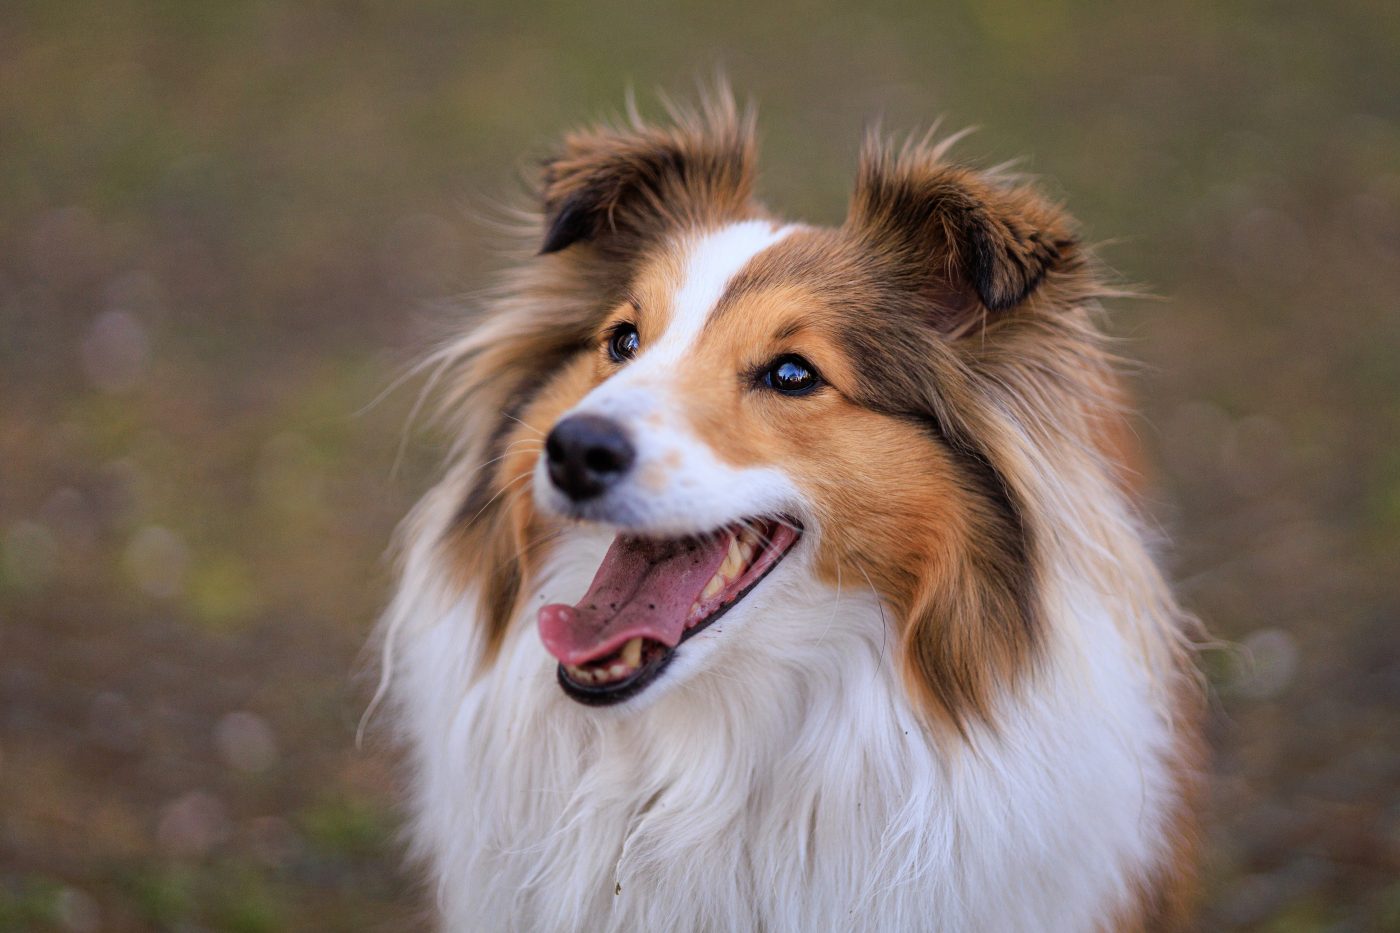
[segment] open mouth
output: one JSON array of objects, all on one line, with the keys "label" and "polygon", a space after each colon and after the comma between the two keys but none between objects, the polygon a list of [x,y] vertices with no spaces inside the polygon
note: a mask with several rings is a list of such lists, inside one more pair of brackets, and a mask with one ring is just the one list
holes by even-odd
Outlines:
[{"label": "open mouth", "polygon": [[652,682],[671,661],[679,644],[713,624],[765,577],[794,546],[802,533],[796,524],[786,519],[757,519],[740,522],[703,536],[659,540],[619,535],[609,549],[587,593],[577,605],[551,604],[539,609],[539,630],[546,649],[559,660],[558,681],[567,695],[588,705],[608,705],[631,698]]}]

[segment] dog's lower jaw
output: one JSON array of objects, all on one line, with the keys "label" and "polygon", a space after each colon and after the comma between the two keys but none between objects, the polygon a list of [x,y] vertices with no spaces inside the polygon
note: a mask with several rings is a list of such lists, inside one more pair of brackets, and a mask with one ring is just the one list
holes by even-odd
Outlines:
[{"label": "dog's lower jaw", "polygon": [[644,691],[666,671],[682,645],[724,619],[732,611],[744,612],[745,599],[791,556],[802,536],[802,528],[791,518],[752,518],[733,522],[704,534],[657,539],[619,535],[613,542],[589,590],[578,605],[548,604],[539,610],[540,634],[547,648],[560,659],[558,682],[565,693],[583,704],[600,706],[623,702]]},{"label": "dog's lower jaw", "polygon": [[[1166,775],[1170,737],[1141,669],[1102,606],[1086,595],[1073,620],[1079,639],[1054,643],[1033,701],[1006,699],[997,712],[997,736],[973,731],[977,749],[937,747],[905,701],[880,609],[873,596],[850,586],[843,593],[799,576],[757,599],[736,631],[713,633],[703,669],[679,669],[680,686],[660,693],[640,709],[593,711],[564,698],[532,626],[517,625],[494,665],[464,691],[476,650],[470,598],[429,616],[401,652],[402,708],[418,764],[416,842],[437,880],[449,929],[908,929],[938,917],[940,928],[964,930],[1092,929],[1127,902],[1158,859],[1173,790]],[[582,587],[595,562],[567,556],[545,572],[549,588]],[[1082,644],[1094,644],[1095,664],[1075,654]]]}]

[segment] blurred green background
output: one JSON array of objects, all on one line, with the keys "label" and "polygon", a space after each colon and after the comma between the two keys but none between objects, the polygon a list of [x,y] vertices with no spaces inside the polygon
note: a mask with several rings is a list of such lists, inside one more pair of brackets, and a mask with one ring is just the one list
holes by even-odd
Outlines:
[{"label": "blurred green background", "polygon": [[1146,363],[1135,384],[1153,465],[1154,505],[1184,597],[1233,648],[1209,654],[1216,759],[1202,930],[1400,931],[1400,7],[1385,2],[1105,4],[1047,2],[804,4],[237,2],[7,0],[0,8],[0,929],[395,930],[421,925],[428,899],[401,865],[392,750],[380,729],[357,751],[353,731],[369,694],[362,648],[389,584],[383,554],[394,524],[429,480],[447,439],[413,432],[401,470],[392,467],[417,384],[370,405],[445,323],[462,319],[449,299],[480,284],[497,262],[483,218],[520,199],[522,176],[562,129],[617,110],[629,85],[653,113],[655,87],[684,94],[720,67],[761,105],[766,197],[778,210],[813,221],[839,220],[861,132],[877,116],[890,128],[983,126],[959,151],[987,164],[1015,156],[1073,209],[1116,270],[1162,297],[1115,308],[1125,353]]}]

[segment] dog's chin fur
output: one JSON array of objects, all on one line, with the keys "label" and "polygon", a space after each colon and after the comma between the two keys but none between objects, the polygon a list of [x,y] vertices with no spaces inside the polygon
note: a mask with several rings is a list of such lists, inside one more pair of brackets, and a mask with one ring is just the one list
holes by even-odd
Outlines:
[{"label": "dog's chin fur", "polygon": [[[1181,923],[1190,893],[1199,698],[1180,613],[1158,574],[1102,433],[1117,394],[1087,311],[1102,293],[1054,212],[1020,188],[943,167],[941,149],[868,154],[851,220],[839,235],[753,222],[751,128],[723,98],[663,131],[642,125],[573,136],[545,174],[545,255],[528,261],[479,325],[441,353],[460,442],[447,475],[403,526],[403,575],[385,625],[385,682],[412,758],[413,849],[430,871],[444,924],[451,930],[1148,930]],[[880,286],[897,279],[907,295],[853,285],[892,345],[909,346],[912,323],[886,309],[930,303],[927,372],[849,375],[835,359],[830,418],[898,443],[928,469],[880,468],[879,457],[782,453],[786,427],[816,407],[750,416],[749,437],[731,450],[714,441],[739,415],[658,409],[627,386],[649,378],[641,356],[632,370],[597,362],[598,328],[666,244],[689,244],[661,264],[689,283],[699,254],[755,241],[718,282],[731,287],[752,254],[840,280],[840,250],[870,250],[880,263],[852,267]],[[533,622],[540,606],[582,598],[618,528],[572,518],[538,463],[540,434],[577,410],[634,419],[668,457],[643,464],[626,524],[659,534],[706,530],[780,506],[801,518],[804,533],[780,564],[719,621],[681,643],[660,677],[635,696],[603,709],[567,697]],[[933,383],[940,399],[923,412],[911,398]],[[666,335],[680,333],[685,308],[679,298]],[[917,254],[932,274],[898,266]],[[781,453],[765,460],[755,436]],[[904,488],[916,499],[880,503]]]}]

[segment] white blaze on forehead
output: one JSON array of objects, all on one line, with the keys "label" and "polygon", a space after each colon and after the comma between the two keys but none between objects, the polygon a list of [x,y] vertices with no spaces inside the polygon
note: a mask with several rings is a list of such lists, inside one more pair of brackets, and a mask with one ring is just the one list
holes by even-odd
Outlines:
[{"label": "white blaze on forehead", "polygon": [[693,343],[734,277],[757,255],[786,238],[795,229],[791,226],[778,226],[766,221],[747,221],[728,226],[701,236],[690,244],[679,286],[674,296],[672,318],[660,340],[651,348],[653,356],[669,356],[681,351]]},{"label": "white blaze on forehead", "polygon": [[786,510],[797,494],[793,483],[778,469],[725,464],[692,430],[672,390],[676,369],[687,358],[713,311],[736,276],[760,253],[785,239],[796,227],[779,227],[761,220],[731,225],[688,240],[672,299],[673,312],[664,332],[648,344],[644,342],[637,357],[593,389],[568,414],[592,414],[612,419],[623,425],[635,446],[637,467],[607,494],[582,505],[568,503],[549,481],[543,457],[536,464],[535,497],[544,510],[658,534],[692,534],[716,529],[746,516],[770,514]]}]

